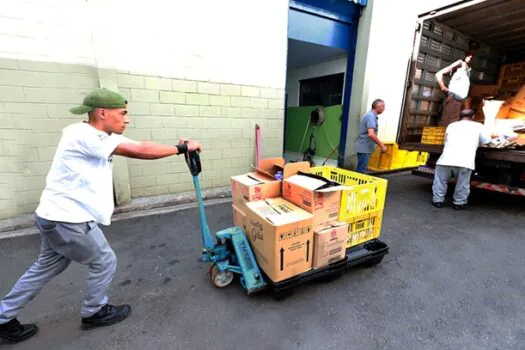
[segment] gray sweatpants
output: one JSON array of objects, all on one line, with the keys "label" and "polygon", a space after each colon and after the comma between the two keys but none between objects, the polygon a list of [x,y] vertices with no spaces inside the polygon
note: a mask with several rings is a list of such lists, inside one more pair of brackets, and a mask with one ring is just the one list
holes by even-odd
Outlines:
[{"label": "gray sweatpants", "polygon": [[64,271],[72,260],[87,266],[89,270],[86,282],[85,296],[81,310],[81,317],[88,317],[98,312],[108,301],[106,293],[110,285],[116,270],[117,260],[102,231],[95,222],[90,222],[75,224],[49,221],[34,215],[36,225],[40,231],[41,245],[39,257],[16,283],[8,295],[0,301],[0,324],[5,323],[16,317],[28,302],[32,300],[51,279]]},{"label": "gray sweatpants", "polygon": [[444,202],[447,191],[449,179],[453,176],[456,180],[454,195],[454,204],[459,205],[467,204],[470,191],[470,182],[472,170],[467,168],[436,165],[433,184],[433,202]]}]

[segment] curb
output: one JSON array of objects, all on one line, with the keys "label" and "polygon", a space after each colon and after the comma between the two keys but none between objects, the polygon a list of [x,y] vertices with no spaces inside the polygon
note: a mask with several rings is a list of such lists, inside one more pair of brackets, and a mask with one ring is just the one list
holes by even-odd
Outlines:
[{"label": "curb", "polygon": [[[189,191],[172,195],[163,195],[151,197],[144,197],[133,199],[130,202],[115,208],[113,217],[120,216],[128,216],[133,213],[178,206],[191,203],[195,203],[195,191]],[[15,218],[0,220],[0,238],[2,238],[11,232],[24,230],[34,228],[32,214],[26,214]],[[221,187],[218,188],[202,190],[203,201],[217,200],[231,197],[231,187]]]}]

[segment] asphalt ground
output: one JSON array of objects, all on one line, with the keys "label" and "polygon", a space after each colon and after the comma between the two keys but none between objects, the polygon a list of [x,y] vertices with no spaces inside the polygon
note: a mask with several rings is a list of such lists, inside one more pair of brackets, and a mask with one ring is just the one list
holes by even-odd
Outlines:
[{"label": "asphalt ground", "polygon": [[[128,320],[113,326],[87,331],[80,330],[79,310],[81,305],[86,268],[75,263],[47,285],[18,317],[23,322],[36,322],[41,330],[33,339],[14,345],[0,344],[6,349],[329,349],[525,349],[525,253],[525,199],[481,191],[473,191],[469,211],[453,211],[449,205],[439,210],[430,205],[431,181],[409,175],[400,175],[389,178],[388,194],[380,239],[389,245],[389,253],[380,265],[370,268],[350,269],[339,279],[329,283],[305,284],[290,298],[277,303],[268,293],[246,296],[238,283],[224,289],[216,289],[211,285],[205,264],[197,261],[202,246],[197,210],[193,208],[165,214],[130,219],[116,222],[104,231],[120,261],[110,294],[111,303],[130,303],[133,310]],[[27,236],[0,240],[0,294],[4,295],[38,255],[39,236]],[[207,206],[208,223],[212,231],[230,227],[232,223],[231,203]]]}]

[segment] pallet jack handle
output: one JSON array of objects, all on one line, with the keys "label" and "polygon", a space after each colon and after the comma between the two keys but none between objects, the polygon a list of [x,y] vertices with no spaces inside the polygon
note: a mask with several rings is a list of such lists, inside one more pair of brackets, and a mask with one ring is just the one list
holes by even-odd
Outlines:
[{"label": "pallet jack handle", "polygon": [[193,175],[191,176],[196,176],[200,174],[202,169],[201,166],[200,157],[197,151],[192,151],[194,152],[189,152],[185,154],[185,159],[188,166],[191,174]]},{"label": "pallet jack handle", "polygon": [[199,153],[196,151],[192,152],[185,153],[185,159],[191,174],[193,176],[193,180],[196,192],[196,196],[198,204],[202,238],[205,251],[212,251],[215,246],[215,240],[211,233],[209,228],[207,224],[207,220],[204,208],[204,205],[198,176],[202,171]]},{"label": "pallet jack handle", "polygon": [[256,148],[256,166],[259,166],[260,160],[260,150],[261,144],[260,146],[261,129],[259,125],[257,123],[255,126],[255,130]]}]

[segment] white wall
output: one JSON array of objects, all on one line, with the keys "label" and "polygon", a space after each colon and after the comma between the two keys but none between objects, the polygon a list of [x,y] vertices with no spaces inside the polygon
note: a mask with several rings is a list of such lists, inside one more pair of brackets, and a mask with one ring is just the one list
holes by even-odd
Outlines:
[{"label": "white wall", "polygon": [[[183,1],[161,0],[136,1],[122,0],[91,0],[94,10],[102,9],[102,15],[93,14],[91,18],[98,18],[100,31],[96,31],[95,38],[98,46],[105,48],[97,58],[100,65],[120,68],[140,73],[188,79],[284,88],[286,71],[288,1],[284,0],[275,0],[267,2],[238,0],[201,0]],[[272,19],[268,26],[268,18]]]},{"label": "white wall", "polygon": [[[385,142],[395,142],[401,113],[404,91],[404,86],[409,62],[412,52],[415,25],[419,14],[457,2],[452,0],[434,0],[430,1],[410,0],[399,1],[383,0],[370,0],[360,20],[354,70],[354,77],[351,100],[350,123],[347,138],[347,148],[345,153],[351,158],[354,151],[353,146],[357,132],[359,117],[367,111],[374,99],[381,98],[385,100],[386,108],[379,121],[379,137]],[[353,160],[347,158],[347,164]]]},{"label": "white wall", "polygon": [[[0,0],[0,163],[0,219],[32,212],[37,204],[62,128],[81,119],[68,113],[68,108],[80,102],[87,92],[99,86],[117,89],[130,101],[131,123],[126,133],[130,138],[172,144],[182,137],[197,138],[207,150],[201,185],[205,189],[230,185],[230,176],[249,171],[255,153],[254,131],[255,123],[262,127],[261,153],[265,158],[282,154],[284,94],[287,54],[287,0],[273,0],[268,2],[239,0],[134,0]],[[168,158],[148,162],[122,158],[115,160],[115,192],[119,204],[136,197],[174,193],[191,190],[193,185],[183,162]],[[212,130],[210,125],[219,125],[222,129]]]},{"label": "white wall", "polygon": [[[268,2],[237,0],[201,0],[183,1],[161,0],[38,0],[0,0],[0,57],[71,63],[96,64],[101,68],[111,68],[143,74],[195,80],[284,88],[286,71],[288,0],[273,0]],[[271,25],[267,24],[271,17]]]},{"label": "white wall", "polygon": [[82,0],[41,0],[37,1],[23,0],[0,0],[0,57],[18,59],[94,65],[94,56],[89,18],[86,14],[88,7],[87,2]]},{"label": "white wall", "polygon": [[300,86],[299,82],[300,80],[347,72],[346,71],[347,55],[346,55],[313,65],[287,71],[286,90],[288,96],[287,107],[299,106],[299,92]]}]

